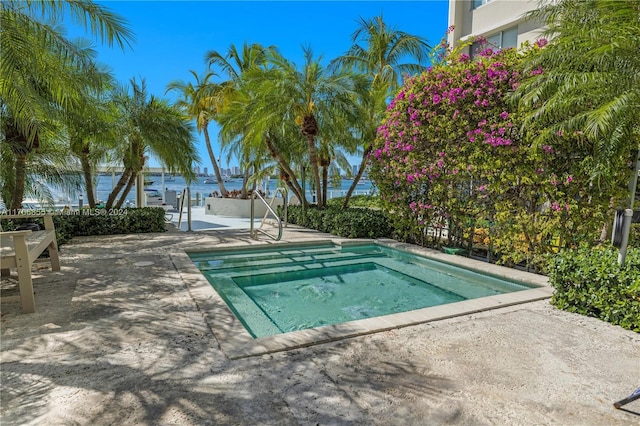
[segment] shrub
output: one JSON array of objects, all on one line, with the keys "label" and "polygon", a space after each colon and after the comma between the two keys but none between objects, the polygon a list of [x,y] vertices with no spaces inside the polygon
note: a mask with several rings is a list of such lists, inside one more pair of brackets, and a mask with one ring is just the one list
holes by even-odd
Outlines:
[{"label": "shrub", "polygon": [[313,206],[306,208],[303,216],[302,206],[288,206],[288,219],[289,223],[296,224],[320,231],[347,238],[376,238],[391,237],[393,233],[393,229],[388,218],[383,211],[364,208],[350,208],[344,209],[337,207],[331,207],[321,210]]},{"label": "shrub", "polygon": [[[405,79],[404,85],[389,105],[373,146],[369,176],[377,183],[384,204],[401,238],[423,245],[438,247],[442,246],[467,247],[473,242],[474,224],[483,221],[491,222],[488,245],[500,262],[509,265],[523,263],[540,271],[544,266],[546,257],[558,247],[570,247],[597,239],[603,226],[613,217],[611,206],[620,204],[626,197],[625,188],[628,180],[627,155],[617,154],[610,157],[611,171],[605,180],[591,181],[597,162],[592,155],[598,148],[580,132],[563,132],[537,125],[523,126],[525,110],[512,103],[509,96],[525,77],[522,60],[540,51],[539,45],[520,50],[506,49],[497,52],[487,48],[471,62],[468,56],[456,51],[449,53],[444,62],[435,64],[423,74]],[[543,145],[540,135],[548,135]]]},{"label": "shrub", "polygon": [[[118,234],[161,232],[166,231],[164,216],[164,209],[156,207],[146,207],[144,208],[129,208],[117,210],[111,209],[111,213],[106,209],[82,209],[78,211],[54,211],[53,221],[56,229],[57,244],[62,245],[75,236],[103,235]],[[43,224],[43,219],[27,216],[23,219],[8,220],[2,229],[10,230],[23,223],[29,222]]]},{"label": "shrub", "polygon": [[[382,200],[380,196],[374,195],[356,195],[351,197],[349,203],[349,207],[360,207],[377,209],[381,209],[383,206]],[[337,197],[328,200],[326,205],[333,207],[341,207],[345,197]]]},{"label": "shrub", "polygon": [[625,263],[621,268],[618,264],[618,250],[611,247],[588,247],[584,245],[576,249],[563,251],[552,258],[549,267],[549,280],[555,291],[551,303],[561,309],[599,318],[603,320],[640,333],[640,248],[629,248]]}]

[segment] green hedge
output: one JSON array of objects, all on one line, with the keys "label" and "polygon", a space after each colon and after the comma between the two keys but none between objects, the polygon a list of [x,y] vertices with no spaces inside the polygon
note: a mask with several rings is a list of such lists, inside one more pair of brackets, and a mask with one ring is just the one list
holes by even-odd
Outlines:
[{"label": "green hedge", "polygon": [[[350,198],[349,207],[360,207],[378,209],[383,209],[383,202],[381,197],[377,195],[355,195]],[[344,197],[335,197],[327,200],[327,205],[331,207],[341,207],[344,201]]]},{"label": "green hedge", "polygon": [[[83,236],[140,233],[166,232],[164,209],[156,207],[145,207],[143,208],[127,208],[115,210],[99,209],[83,209],[79,211],[54,211],[53,219],[56,230],[57,241],[60,246],[75,236]],[[3,230],[11,230],[23,223],[31,222],[43,225],[43,219],[39,217],[30,217],[26,214],[24,219],[3,220]]]},{"label": "green hedge", "polygon": [[620,267],[617,262],[619,250],[609,247],[588,247],[584,246],[576,249],[563,251],[552,258],[549,268],[549,280],[555,291],[551,303],[561,309],[599,318],[603,320],[640,333],[640,248],[629,248],[624,266]]},{"label": "green hedge", "polygon": [[351,208],[343,209],[336,206],[330,207],[320,210],[314,206],[304,209],[304,214],[301,206],[298,205],[288,206],[288,222],[338,236],[348,238],[371,238],[392,237],[393,231],[390,222],[383,211],[363,208]]}]

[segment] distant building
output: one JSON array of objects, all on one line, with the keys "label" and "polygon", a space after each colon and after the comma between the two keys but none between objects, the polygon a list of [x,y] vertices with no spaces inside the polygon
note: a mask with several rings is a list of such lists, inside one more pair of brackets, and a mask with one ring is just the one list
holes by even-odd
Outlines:
[{"label": "distant building", "polygon": [[232,169],[232,175],[241,175],[242,173],[242,171],[240,167],[236,166],[235,165]]},{"label": "distant building", "polygon": [[200,168],[199,166],[195,166],[194,169],[193,168],[195,174],[198,175],[200,174]]},{"label": "distant building", "polygon": [[[534,41],[539,38],[543,30],[543,23],[524,20],[524,15],[528,12],[537,8],[540,0],[449,0],[449,26],[455,26],[448,36],[448,41],[451,47],[455,47],[462,42],[476,36],[484,36],[490,44],[498,48],[519,47],[524,41]],[[477,52],[478,44],[474,43],[466,53],[472,56]]]},{"label": "distant building", "polygon": [[208,170],[208,168],[206,167],[204,167],[204,175],[208,175],[207,176],[209,175]]},{"label": "distant building", "polygon": [[357,175],[357,174],[359,170],[359,165],[352,165],[352,172],[354,176]]}]

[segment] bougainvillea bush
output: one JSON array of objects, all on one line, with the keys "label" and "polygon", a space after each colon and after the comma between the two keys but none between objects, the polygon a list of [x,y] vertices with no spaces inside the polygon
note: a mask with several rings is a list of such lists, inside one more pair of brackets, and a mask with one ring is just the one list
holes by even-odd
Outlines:
[{"label": "bougainvillea bush", "polygon": [[[529,266],[541,268],[545,254],[584,240],[597,240],[611,210],[611,200],[624,195],[617,186],[624,178],[612,179],[607,188],[595,188],[588,172],[589,142],[581,139],[578,133],[572,135],[556,134],[557,143],[541,145],[528,143],[541,129],[523,129],[520,114],[509,98],[523,77],[522,57],[535,54],[546,43],[542,41],[517,51],[513,49],[498,50],[484,49],[472,60],[465,54],[449,51],[444,59],[421,75],[406,79],[402,88],[389,105],[371,155],[371,175],[379,187],[386,208],[391,214],[399,238],[432,247],[446,245],[471,249],[480,232],[485,249],[502,263],[513,264],[524,262]],[[544,72],[538,68],[531,73]]]}]

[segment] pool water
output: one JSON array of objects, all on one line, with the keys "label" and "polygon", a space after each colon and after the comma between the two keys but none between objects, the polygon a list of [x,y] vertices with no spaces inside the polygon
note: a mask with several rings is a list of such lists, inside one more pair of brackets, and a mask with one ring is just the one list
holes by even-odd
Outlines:
[{"label": "pool water", "polygon": [[252,336],[261,337],[344,322],[396,313],[532,288],[524,284],[501,279],[376,244],[359,244],[337,245],[325,243],[313,245],[283,245],[188,254],[191,259],[240,320]]}]

